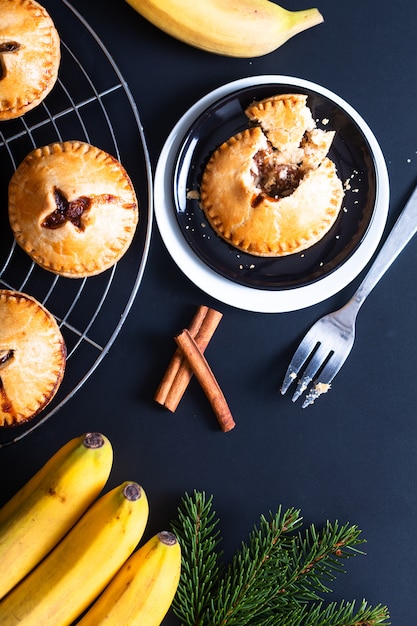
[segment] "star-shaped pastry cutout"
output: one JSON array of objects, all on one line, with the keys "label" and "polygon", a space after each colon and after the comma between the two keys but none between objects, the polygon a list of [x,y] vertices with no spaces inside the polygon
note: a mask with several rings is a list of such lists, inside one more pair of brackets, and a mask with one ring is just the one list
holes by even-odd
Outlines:
[{"label": "star-shaped pastry cutout", "polygon": [[55,229],[60,227],[67,222],[71,222],[74,226],[80,230],[84,230],[81,218],[83,214],[91,205],[91,199],[85,196],[81,196],[72,201],[68,201],[63,192],[55,187],[53,193],[56,205],[56,209],[45,218],[41,225],[47,228]]}]

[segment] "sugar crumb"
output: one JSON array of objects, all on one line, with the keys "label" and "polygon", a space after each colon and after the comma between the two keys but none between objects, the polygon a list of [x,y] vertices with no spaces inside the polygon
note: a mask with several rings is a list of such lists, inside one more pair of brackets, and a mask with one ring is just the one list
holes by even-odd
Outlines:
[{"label": "sugar crumb", "polygon": [[196,190],[188,190],[186,196],[187,199],[190,200],[199,200],[200,196],[198,191]]}]

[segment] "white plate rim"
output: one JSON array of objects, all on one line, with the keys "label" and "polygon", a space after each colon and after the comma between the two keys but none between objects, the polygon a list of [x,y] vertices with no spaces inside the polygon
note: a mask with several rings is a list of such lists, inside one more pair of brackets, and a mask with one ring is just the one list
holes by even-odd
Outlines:
[{"label": "white plate rim", "polygon": [[[154,212],[158,228],[163,241],[172,258],[185,275],[204,292],[225,304],[248,311],[264,313],[282,313],[303,309],[323,301],[339,292],[357,277],[371,259],[381,239],[387,219],[389,206],[389,179],[386,163],[380,146],[373,132],[358,112],[342,98],[328,89],[308,80],[291,76],[279,75],[260,75],[239,79],[225,84],[213,90],[197,101],[180,119],[170,133],[164,144],[155,169],[154,182]],[[290,85],[314,91],[333,101],[355,121],[366,138],[374,158],[376,174],[376,188],[375,211],[368,230],[359,246],[347,261],[334,271],[312,284],[285,290],[266,290],[242,285],[222,276],[210,268],[199,258],[186,241],[178,223],[172,203],[172,174],[174,170],[176,157],[184,136],[194,121],[215,101],[242,88],[264,84],[265,83]]]}]

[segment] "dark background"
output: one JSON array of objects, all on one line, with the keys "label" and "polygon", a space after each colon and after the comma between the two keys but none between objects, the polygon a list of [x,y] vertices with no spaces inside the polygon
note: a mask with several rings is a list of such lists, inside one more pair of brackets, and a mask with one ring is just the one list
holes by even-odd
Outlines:
[{"label": "dark background", "polygon": [[[161,240],[155,224],[146,271],[134,305],[112,349],[91,378],[52,419],[18,443],[0,450],[1,502],[6,501],[63,443],[84,431],[102,430],[114,444],[115,459],[109,487],[129,478],[143,484],[150,502],[150,516],[145,538],[168,526],[184,491],[203,490],[212,495],[224,538],[225,557],[229,558],[262,514],[282,506],[301,508],[306,523],[324,524],[327,519],[356,524],[362,529],[367,555],[346,562],[347,573],[337,578],[331,598],[387,604],[395,626],[414,626],[417,618],[417,596],[415,586],[417,495],[415,339],[417,243],[411,242],[360,311],[354,350],[333,384],[332,390],[306,411],[278,391],[292,353],[308,327],[323,314],[343,304],[353,292],[361,277],[329,300],[304,310],[282,314],[262,314],[239,310],[212,299],[193,285],[172,261]],[[232,59],[195,50],[155,29],[122,0],[73,0],[73,4],[96,31],[118,65],[136,101],[145,133],[153,169],[168,133],[180,117],[199,98],[225,82],[252,75],[285,74],[316,82],[339,94],[359,112],[375,133],[385,156],[390,177],[391,195],[387,229],[392,226],[417,179],[417,7],[411,0],[400,3],[353,0],[347,3],[322,0],[317,4],[326,22],[295,37],[273,53],[258,59]],[[188,323],[198,305],[203,303],[223,311],[224,317],[206,353],[225,393],[238,426],[230,433],[222,434],[200,388],[193,381],[174,416],[153,403],[153,394],[174,349],[172,337]],[[286,8],[306,8],[306,3],[286,2]],[[178,621],[170,615],[163,623],[175,625]]]}]

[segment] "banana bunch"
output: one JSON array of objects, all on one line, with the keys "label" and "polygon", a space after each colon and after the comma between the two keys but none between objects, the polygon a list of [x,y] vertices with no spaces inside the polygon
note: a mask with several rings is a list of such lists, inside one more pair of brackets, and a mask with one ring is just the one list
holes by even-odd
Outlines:
[{"label": "banana bunch", "polygon": [[294,11],[287,10],[270,0],[126,0],[130,5],[147,20],[166,33],[192,46],[209,52],[226,56],[248,58],[263,56],[273,51],[297,34],[322,22],[323,17],[317,8]]},{"label": "banana bunch", "polygon": [[104,494],[99,495],[110,473],[113,456],[110,441],[99,433],[89,433],[66,443],[43,467],[0,511],[0,625],[5,626],[38,626],[46,623],[52,626],[68,626],[92,605],[84,618],[86,624],[101,624],[159,626],[173,600],[179,581],[181,558],[179,545],[171,533],[161,532],[141,548],[135,550],[143,535],[148,520],[149,508],[146,493],[138,483],[126,481]]}]

